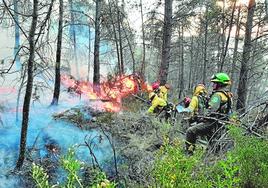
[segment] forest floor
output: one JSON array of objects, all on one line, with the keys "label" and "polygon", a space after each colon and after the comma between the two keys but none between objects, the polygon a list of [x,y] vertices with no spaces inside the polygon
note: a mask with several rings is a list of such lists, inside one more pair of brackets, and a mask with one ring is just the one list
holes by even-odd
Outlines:
[{"label": "forest floor", "polygon": [[[155,118],[156,117],[144,114],[144,111],[136,110],[135,112],[130,109],[118,113],[98,112],[88,106],[85,106],[81,108],[73,108],[54,116],[57,119],[68,121],[70,121],[82,129],[87,130],[97,130],[104,133],[104,139],[109,139],[113,146],[113,153],[110,155],[116,155],[116,161],[112,161],[110,164],[112,169],[109,176],[114,176],[116,172],[119,179],[124,180],[132,187],[136,185],[149,185],[151,181],[150,176],[156,153],[163,143],[163,139],[167,137],[171,140],[182,137],[182,136],[179,130],[179,123],[172,126],[170,124],[160,123],[159,119]],[[82,118],[84,115],[81,116],[84,112],[92,114],[92,119],[88,121]],[[116,166],[113,164],[116,162]]]}]

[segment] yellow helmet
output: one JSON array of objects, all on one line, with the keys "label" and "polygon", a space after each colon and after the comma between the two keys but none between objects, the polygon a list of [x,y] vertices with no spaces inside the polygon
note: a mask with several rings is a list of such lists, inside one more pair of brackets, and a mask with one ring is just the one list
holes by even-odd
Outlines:
[{"label": "yellow helmet", "polygon": [[204,84],[199,84],[194,88],[194,92],[193,95],[198,95],[202,93],[207,94],[207,91]]}]

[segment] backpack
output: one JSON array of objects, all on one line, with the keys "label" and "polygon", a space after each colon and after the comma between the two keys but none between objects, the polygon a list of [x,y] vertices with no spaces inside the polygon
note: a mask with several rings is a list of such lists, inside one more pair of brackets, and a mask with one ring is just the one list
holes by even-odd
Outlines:
[{"label": "backpack", "polygon": [[227,102],[221,102],[220,107],[218,111],[220,113],[227,114],[231,113],[232,109],[232,93],[228,91],[218,90],[220,91],[215,91],[218,92],[223,93],[227,98]]},{"label": "backpack", "polygon": [[209,108],[208,107],[209,98],[207,96],[201,95],[199,95],[197,96],[198,100],[198,112],[199,114],[203,114],[205,113],[205,109]]}]

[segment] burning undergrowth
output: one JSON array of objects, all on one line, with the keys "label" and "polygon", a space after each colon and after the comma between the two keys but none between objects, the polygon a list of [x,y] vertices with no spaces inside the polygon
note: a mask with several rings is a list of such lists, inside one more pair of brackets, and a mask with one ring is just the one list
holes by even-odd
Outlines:
[{"label": "burning undergrowth", "polygon": [[[55,179],[59,178],[58,165],[58,160],[55,160],[55,156],[60,157],[74,142],[78,143],[77,158],[91,165],[95,163],[111,177],[119,177],[119,180],[127,179],[127,183],[142,184],[146,184],[149,180],[148,175],[150,172],[154,158],[154,153],[162,144],[162,134],[159,130],[159,123],[152,117],[141,114],[143,104],[138,102],[133,95],[144,91],[150,91],[150,86],[146,84],[138,78],[132,75],[110,78],[102,82],[97,88],[88,82],[82,81],[78,81],[68,75],[62,76],[62,83],[66,87],[69,94],[77,96],[72,98],[82,97],[79,104],[70,105],[60,109],[51,114],[53,120],[49,124],[40,130],[40,135],[36,136],[36,141],[33,140],[33,150],[30,151],[30,157],[25,160],[30,162],[34,160],[39,165],[44,166],[49,175]],[[49,118],[42,117],[47,121]],[[90,138],[85,136],[92,135]],[[31,185],[30,179],[28,185]],[[39,163],[36,159],[40,159]]]},{"label": "burning undergrowth", "polygon": [[96,110],[110,112],[118,112],[122,110],[122,99],[127,97],[133,94],[136,94],[141,91],[148,91],[152,90],[150,85],[146,84],[140,77],[135,74],[131,75],[122,75],[108,78],[103,80],[99,85],[95,85],[92,83],[85,81],[76,80],[72,76],[68,75],[63,75],[61,78],[62,84],[66,87],[68,91],[76,94],[89,100],[91,100],[93,105]]},{"label": "burning undergrowth", "polygon": [[[29,126],[27,138],[27,154],[24,167],[20,173],[26,173],[8,177],[7,174],[15,165],[17,158],[20,134],[21,118],[17,123],[15,120],[14,101],[11,101],[9,106],[1,118],[2,124],[1,131],[1,156],[0,165],[2,168],[0,175],[0,180],[3,185],[7,184],[13,181],[19,185],[23,181],[26,185],[22,187],[32,187],[32,180],[26,178],[30,176],[30,169],[32,162],[44,167],[46,171],[50,176],[53,182],[61,181],[62,174],[59,170],[59,159],[71,147],[76,145],[76,158],[88,165],[99,166],[110,176],[116,175],[120,179],[126,179],[130,182],[141,184],[145,184],[150,181],[147,178],[153,162],[155,152],[162,144],[162,134],[159,128],[159,124],[153,117],[145,116],[141,108],[147,105],[138,102],[133,95],[145,91],[149,92],[152,88],[139,78],[133,75],[124,75],[103,80],[99,86],[94,86],[90,82],[78,81],[69,76],[65,75],[62,78],[62,83],[67,89],[68,93],[62,92],[61,97],[61,101],[58,106],[52,106],[48,109],[46,101],[41,101],[31,106],[29,121]],[[47,99],[47,95],[40,97]],[[118,165],[116,170],[114,163]],[[70,96],[74,93],[75,97]],[[78,97],[82,97],[80,101]],[[116,155],[116,163],[114,158]]]},{"label": "burning undergrowth", "polygon": [[[90,82],[78,81],[71,77],[66,75],[62,77],[62,82],[68,90],[68,91],[80,96],[88,99],[88,104],[69,109],[63,112],[54,115],[54,119],[58,120],[62,120],[73,123],[83,130],[96,130],[104,133],[109,140],[114,152],[113,155],[116,155],[116,161],[118,169],[109,170],[111,171],[120,179],[127,179],[128,183],[141,184],[145,185],[149,183],[149,175],[154,159],[155,153],[161,146],[163,142],[163,132],[161,132],[161,123],[153,117],[144,115],[143,107],[147,107],[147,104],[143,104],[132,96],[134,94],[151,91],[151,87],[138,78],[132,75],[110,78],[100,84],[97,89]],[[112,165],[110,168],[117,168]]]}]

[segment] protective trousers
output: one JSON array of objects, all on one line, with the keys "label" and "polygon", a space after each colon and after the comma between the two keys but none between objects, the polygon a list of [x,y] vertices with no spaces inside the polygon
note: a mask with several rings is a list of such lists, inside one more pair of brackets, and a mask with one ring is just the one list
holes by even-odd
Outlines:
[{"label": "protective trousers", "polygon": [[217,129],[217,122],[215,121],[206,121],[192,126],[187,129],[186,134],[186,151],[190,154],[192,154],[194,149],[195,149],[195,144],[198,136],[206,136],[211,137],[213,131]]}]

